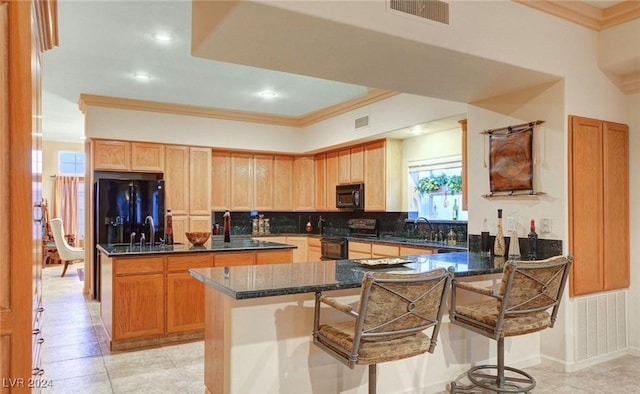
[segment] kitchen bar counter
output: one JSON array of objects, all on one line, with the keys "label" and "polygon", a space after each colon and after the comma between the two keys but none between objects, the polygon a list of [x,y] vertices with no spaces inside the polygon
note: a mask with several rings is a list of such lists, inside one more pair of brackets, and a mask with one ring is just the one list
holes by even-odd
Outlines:
[{"label": "kitchen bar counter", "polygon": [[[360,287],[364,272],[370,270],[385,270],[402,271],[407,273],[428,271],[437,267],[443,267],[453,272],[456,277],[462,277],[501,273],[505,258],[482,258],[479,253],[455,252],[456,253],[433,254],[406,256],[396,259],[392,258],[378,259],[385,261],[402,261],[406,263],[373,267],[358,263],[359,260],[335,260],[304,263],[282,264],[275,266],[256,266],[226,267],[193,269],[189,272],[193,277],[235,299],[245,299],[343,289]],[[374,261],[377,259],[369,259],[366,261]]]},{"label": "kitchen bar counter", "polygon": [[142,255],[165,254],[188,253],[222,253],[238,251],[248,251],[278,249],[295,249],[296,246],[279,243],[255,240],[250,238],[242,237],[232,238],[230,243],[226,243],[221,239],[211,239],[201,246],[193,246],[189,244],[159,245],[152,246],[148,245],[142,247],[137,244],[130,246],[130,244],[100,244],[96,246],[98,250],[110,257],[138,256]]},{"label": "kitchen bar counter", "polygon": [[[482,259],[478,253],[454,253],[417,255],[385,258],[384,261],[405,263],[374,268],[365,265],[382,259],[348,260],[337,260],[258,266],[225,267],[189,269],[189,275],[205,283],[205,393],[227,394],[262,393],[295,394],[302,393],[331,394],[345,392],[356,394],[367,393],[367,367],[358,365],[353,370],[341,364],[311,343],[314,315],[314,292],[324,291],[346,303],[358,303],[363,273],[368,270],[385,271],[420,272],[442,267],[449,269],[462,280],[480,281],[482,286],[498,286],[504,260]],[[488,361],[490,354],[488,340],[471,338],[474,334],[450,327],[446,316],[435,353],[378,365],[378,391],[386,393],[432,392],[445,391],[447,383],[468,369],[470,365]],[[539,338],[531,335],[524,340],[509,338],[506,357],[524,366],[539,362],[534,356],[539,350]],[[329,317],[333,320],[346,319],[343,315],[336,313]]]}]

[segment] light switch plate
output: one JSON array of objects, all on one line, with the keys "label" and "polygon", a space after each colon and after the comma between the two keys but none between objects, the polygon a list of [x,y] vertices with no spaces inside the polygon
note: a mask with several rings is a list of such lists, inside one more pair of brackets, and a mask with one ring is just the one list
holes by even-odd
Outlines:
[{"label": "light switch plate", "polygon": [[552,222],[550,218],[541,218],[540,221],[540,232],[543,233],[551,233],[552,231]]}]

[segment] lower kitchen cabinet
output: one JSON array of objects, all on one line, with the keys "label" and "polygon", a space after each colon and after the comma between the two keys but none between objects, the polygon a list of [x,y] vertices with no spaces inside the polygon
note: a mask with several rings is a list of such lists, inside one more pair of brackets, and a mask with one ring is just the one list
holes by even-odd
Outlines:
[{"label": "lower kitchen cabinet", "polygon": [[431,248],[417,247],[411,247],[401,246],[400,249],[399,255],[402,256],[415,255],[426,254],[430,254],[437,253],[438,249]]},{"label": "lower kitchen cabinet", "polygon": [[311,237],[307,239],[308,243],[307,245],[308,247],[308,261],[312,262],[321,260],[321,242],[319,238],[311,238]]},{"label": "lower kitchen cabinet", "polygon": [[372,245],[371,258],[386,257],[396,257],[400,255],[400,250],[399,246],[395,245],[381,244],[373,243]]},{"label": "lower kitchen cabinet", "polygon": [[293,249],[288,249],[284,250],[278,250],[269,252],[265,251],[256,253],[256,264],[278,264],[291,263],[293,258]]},{"label": "lower kitchen cabinet", "polygon": [[213,266],[213,254],[189,254],[191,255],[171,256],[167,256],[167,275],[166,279],[167,293],[167,300],[166,304],[167,312],[167,332],[170,333],[204,329],[204,284],[189,275],[188,269],[195,268],[207,268]]},{"label": "lower kitchen cabinet", "polygon": [[292,251],[293,255],[292,262],[305,262],[309,261],[308,254],[308,237],[304,236],[287,236],[285,243],[287,244],[296,246],[297,248]]},{"label": "lower kitchen cabinet", "polygon": [[371,258],[372,255],[371,252],[372,243],[370,242],[348,241],[348,255],[349,259],[356,259]]},{"label": "lower kitchen cabinet", "polygon": [[116,276],[113,285],[113,316],[118,316],[113,322],[112,341],[126,339],[160,335],[164,333],[164,276],[161,272],[156,274],[148,274],[121,276]]}]

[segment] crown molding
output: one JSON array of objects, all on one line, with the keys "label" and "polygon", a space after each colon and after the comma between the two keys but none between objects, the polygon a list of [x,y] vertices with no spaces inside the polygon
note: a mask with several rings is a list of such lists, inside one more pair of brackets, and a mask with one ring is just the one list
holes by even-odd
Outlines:
[{"label": "crown molding", "polygon": [[627,0],[607,8],[602,9],[583,2],[577,1],[539,0],[512,0],[515,2],[538,10],[564,19],[596,31],[600,31],[629,21],[640,17],[640,1],[636,0]]},{"label": "crown molding", "polygon": [[81,94],[79,100],[79,108],[84,115],[87,106],[105,107],[132,110],[164,113],[238,121],[293,127],[305,127],[321,121],[391,97],[400,93],[379,89],[370,89],[368,93],[364,96],[298,117],[275,115],[253,112],[169,103],[87,94]]}]

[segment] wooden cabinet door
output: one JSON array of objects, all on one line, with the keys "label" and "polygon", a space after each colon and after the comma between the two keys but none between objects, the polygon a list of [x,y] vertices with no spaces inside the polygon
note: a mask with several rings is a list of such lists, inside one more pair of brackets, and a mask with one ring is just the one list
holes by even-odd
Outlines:
[{"label": "wooden cabinet door", "polygon": [[372,258],[381,257],[396,257],[400,255],[400,251],[399,246],[383,244],[378,244],[374,243],[372,246]]},{"label": "wooden cabinet door", "polygon": [[338,151],[338,178],[337,182],[340,184],[346,184],[351,183],[351,158],[350,147],[342,150]]},{"label": "wooden cabinet door", "polygon": [[416,255],[425,254],[430,254],[437,253],[437,249],[432,248],[428,248],[412,247],[401,246],[400,249],[399,255],[402,256]]},{"label": "wooden cabinet door", "polygon": [[294,161],[292,156],[276,155],[274,159],[273,196],[273,210],[280,211],[293,211],[293,202],[294,186],[296,189],[298,185],[294,185],[293,181],[293,169]]},{"label": "wooden cabinet door", "polygon": [[262,251],[256,252],[256,264],[280,264],[291,263],[293,258],[293,249],[284,249],[282,250],[266,251]]},{"label": "wooden cabinet door", "polygon": [[185,146],[181,146],[167,145],[165,151],[165,167],[164,171],[165,187],[165,209],[171,209],[174,216],[179,215],[185,215],[189,213],[189,147]]},{"label": "wooden cabinet door", "polygon": [[189,211],[191,215],[211,215],[211,204],[210,200],[211,194],[211,149],[200,147],[189,147]]},{"label": "wooden cabinet door", "polygon": [[204,329],[204,284],[190,276],[187,270],[193,268],[205,268],[213,266],[213,254],[189,254],[191,255],[171,256],[167,256],[167,299],[166,303],[167,319],[167,332],[170,333],[194,330],[200,330]]},{"label": "wooden cabinet door", "polygon": [[629,287],[630,283],[629,203],[629,147],[628,126],[609,122],[603,122],[603,231],[602,236],[605,242],[603,252],[604,290],[611,290]]},{"label": "wooden cabinet door", "polygon": [[300,237],[294,236],[287,236],[285,243],[298,247],[292,251],[293,256],[292,257],[292,262],[308,262],[308,257],[307,253],[308,249],[308,242],[307,237],[301,236]]},{"label": "wooden cabinet door", "polygon": [[630,281],[629,252],[629,240],[628,129],[626,125],[604,122],[600,120],[571,116],[569,138],[569,252],[574,258],[570,286],[571,295],[581,295],[608,290],[628,287]]},{"label": "wooden cabinet door", "polygon": [[315,208],[314,200],[315,182],[314,161],[313,157],[307,156],[294,158],[293,169],[293,211],[313,211]]},{"label": "wooden cabinet door", "polygon": [[196,216],[192,215],[189,218],[189,230],[187,231],[194,232],[209,232],[212,230],[211,223],[211,215]]},{"label": "wooden cabinet door", "polygon": [[348,244],[348,255],[349,259],[353,259],[370,258],[372,257],[371,250],[371,242],[350,241]]},{"label": "wooden cabinet door", "polygon": [[329,211],[337,211],[335,194],[336,192],[336,186],[338,183],[338,151],[326,153],[326,205],[327,203],[326,209]]},{"label": "wooden cabinet door", "polygon": [[273,210],[274,163],[274,159],[273,155],[255,155],[253,158],[253,200],[252,209],[260,211],[261,210]]},{"label": "wooden cabinet door", "polygon": [[212,211],[224,211],[230,208],[230,195],[231,183],[230,156],[229,152],[212,151],[212,169],[211,192],[211,197]]},{"label": "wooden cabinet door", "polygon": [[315,207],[317,211],[322,211],[327,209],[327,189],[326,166],[326,154],[319,154],[314,157],[315,171]]},{"label": "wooden cabinet door", "polygon": [[252,172],[253,164],[252,155],[240,153],[232,153],[230,158],[231,168],[231,180],[230,209],[238,211],[247,211],[252,209],[251,205],[252,199],[252,189],[253,179]]},{"label": "wooden cabinet door", "polygon": [[191,231],[189,225],[189,216],[183,215],[173,215],[172,223],[173,225],[173,231],[174,243],[181,243],[185,244],[189,241],[186,239],[185,232]]},{"label": "wooden cabinet door", "polygon": [[164,169],[165,151],[165,146],[161,144],[134,142],[131,145],[131,170],[134,171],[163,173]]},{"label": "wooden cabinet door", "polygon": [[105,140],[94,140],[92,143],[92,152],[93,170],[110,170],[131,171],[131,142]]},{"label": "wooden cabinet door", "polygon": [[247,265],[255,265],[255,252],[239,252],[237,253],[214,254],[214,267],[238,266]]},{"label": "wooden cabinet door", "polygon": [[350,152],[350,165],[351,169],[350,174],[351,175],[350,179],[351,183],[359,183],[364,182],[364,146],[362,145],[351,147]]},{"label": "wooden cabinet door", "polygon": [[364,150],[365,202],[365,211],[386,211],[386,178],[385,145],[385,141],[378,141],[365,145]]},{"label": "wooden cabinet door", "polygon": [[164,273],[157,274],[121,276],[115,278],[113,285],[113,341],[164,334]]},{"label": "wooden cabinet door", "polygon": [[310,237],[307,239],[308,243],[308,261],[310,262],[321,261],[321,243],[319,238],[314,238]]}]

